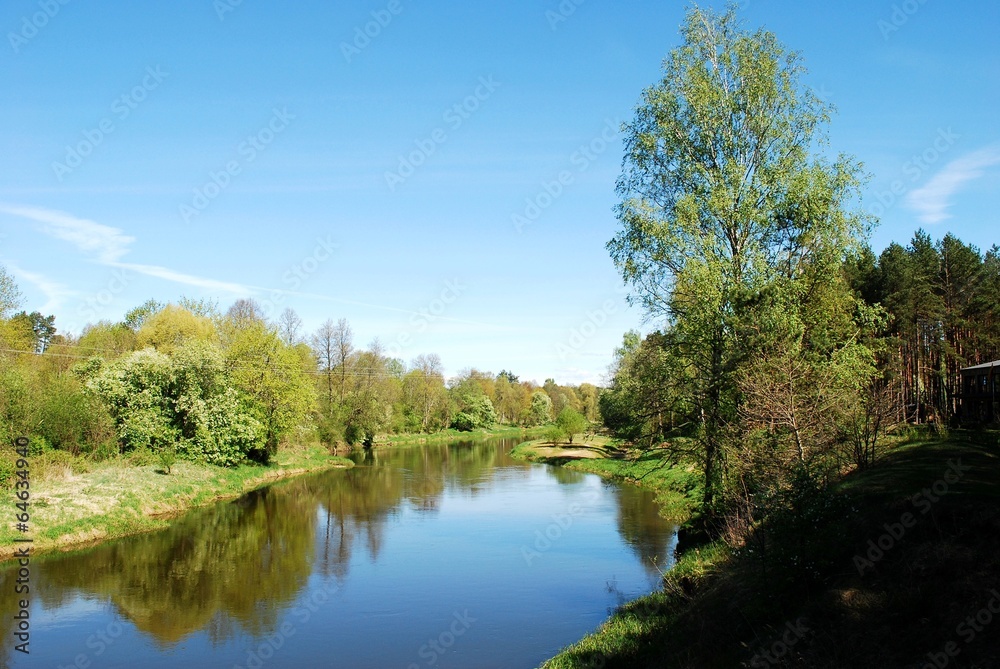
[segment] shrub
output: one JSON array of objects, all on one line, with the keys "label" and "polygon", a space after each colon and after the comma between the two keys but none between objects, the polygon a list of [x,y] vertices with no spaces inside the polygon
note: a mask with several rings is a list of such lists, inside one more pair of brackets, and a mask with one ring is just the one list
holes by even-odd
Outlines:
[{"label": "shrub", "polygon": [[341,442],[346,441],[344,427],[334,416],[326,415],[321,415],[317,421],[317,434],[321,443],[328,447],[335,446]]},{"label": "shrub", "polygon": [[120,450],[115,440],[112,438],[103,441],[94,446],[90,453],[91,459],[97,462],[113,459],[120,455]]},{"label": "shrub", "polygon": [[176,462],[176,451],[172,448],[166,448],[161,450],[158,457],[160,464],[166,474],[170,474],[172,465]]},{"label": "shrub", "polygon": [[31,460],[32,476],[42,479],[62,470],[68,470],[72,473],[78,474],[90,471],[90,464],[85,460],[65,451],[50,449]]},{"label": "shrub", "polygon": [[568,438],[571,444],[575,434],[582,432],[586,429],[588,423],[585,417],[571,407],[567,406],[561,410],[557,419],[557,424],[561,430]]},{"label": "shrub", "polygon": [[219,466],[230,466],[240,463],[255,453],[264,450],[264,427],[243,405],[236,390],[228,387],[224,392],[198,404],[197,408],[190,409],[187,415],[196,429],[194,437],[181,442],[180,449],[188,457]]},{"label": "shrub", "polygon": [[466,409],[457,413],[452,422],[452,428],[461,431],[470,431],[478,429],[487,429],[493,427],[497,421],[496,413],[492,403],[488,397],[481,395],[470,400]]},{"label": "shrub", "polygon": [[476,426],[476,422],[473,416],[466,412],[459,412],[454,418],[452,424],[453,428],[459,431],[466,431],[466,432],[474,430]]},{"label": "shrub", "polygon": [[[263,452],[266,456],[264,427],[247,395],[231,387],[221,351],[211,344],[195,341],[174,347],[170,356],[152,349],[135,352],[104,366],[93,366],[85,385],[106,404],[116,426],[118,440],[125,451],[174,449],[184,457],[220,466],[232,466]],[[138,456],[141,463],[150,464],[144,456]]]},{"label": "shrub", "polygon": [[154,464],[157,460],[156,455],[153,451],[146,446],[143,446],[135,449],[129,453],[126,459],[129,464],[136,466],[146,466]]},{"label": "shrub", "polygon": [[29,438],[28,453],[29,458],[37,458],[47,452],[52,450],[52,446],[44,436],[34,436]]},{"label": "shrub", "polygon": [[42,398],[41,415],[39,431],[53,448],[69,451],[75,455],[90,449],[92,444],[100,444],[114,437],[114,427],[110,416],[97,398],[85,392],[76,379],[71,377],[58,377],[51,380]]}]

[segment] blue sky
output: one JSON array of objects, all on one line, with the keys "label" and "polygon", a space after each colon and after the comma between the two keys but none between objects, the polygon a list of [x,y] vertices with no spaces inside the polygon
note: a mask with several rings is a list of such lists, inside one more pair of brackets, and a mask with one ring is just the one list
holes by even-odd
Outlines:
[{"label": "blue sky", "polygon": [[[512,0],[506,3],[394,0],[278,3],[259,0],[181,0],[169,3],[87,3],[80,0],[11,0],[0,6],[0,260],[17,279],[29,308],[55,314],[57,327],[77,334],[88,321],[119,318],[145,299],[213,298],[224,308],[238,297],[253,296],[276,314],[291,305],[311,332],[326,318],[348,318],[362,347],[376,337],[401,359],[438,352],[450,374],[469,366],[565,382],[599,381],[626,329],[653,327],[624,301],[625,292],[604,247],[616,229],[614,185],[623,155],[616,126],[630,117],[643,88],[657,81],[663,56],[676,45],[685,5],[647,0]],[[805,57],[809,84],[838,108],[829,130],[832,151],[854,154],[871,176],[863,207],[881,216],[870,243],[877,252],[894,240],[905,244],[920,226],[936,238],[950,232],[985,249],[995,243],[1000,177],[1000,48],[1000,7],[995,2],[926,0],[813,3],[747,0],[742,12],[748,27],[764,26]]]}]

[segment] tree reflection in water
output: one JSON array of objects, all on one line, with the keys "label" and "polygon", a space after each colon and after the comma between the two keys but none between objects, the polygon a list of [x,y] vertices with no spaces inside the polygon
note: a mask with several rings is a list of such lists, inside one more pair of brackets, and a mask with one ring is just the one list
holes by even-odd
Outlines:
[{"label": "tree reflection in water", "polygon": [[[116,611],[163,647],[172,646],[189,635],[204,629],[213,644],[221,644],[244,632],[258,639],[274,633],[283,615],[303,592],[312,573],[343,583],[359,547],[374,561],[379,558],[388,526],[402,513],[439,514],[445,490],[472,498],[489,492],[503,467],[524,470],[533,465],[515,462],[507,454],[516,441],[460,442],[378,450],[354,455],[358,466],[348,470],[335,470],[269,486],[230,502],[185,514],[164,531],[127,538],[75,553],[34,559],[32,596],[53,611],[79,597],[110,602]],[[658,516],[649,492],[611,486],[617,501],[617,531],[650,573],[665,563],[675,529]],[[9,563],[0,570],[0,613],[4,638],[0,664],[5,665],[12,649],[11,624],[17,603],[12,591],[17,565]],[[580,485],[588,475],[551,466],[546,472],[561,485]]]}]

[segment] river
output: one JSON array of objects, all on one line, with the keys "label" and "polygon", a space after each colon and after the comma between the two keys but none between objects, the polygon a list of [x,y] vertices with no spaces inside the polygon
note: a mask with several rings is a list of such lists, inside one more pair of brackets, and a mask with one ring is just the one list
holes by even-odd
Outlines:
[{"label": "river", "polygon": [[633,486],[608,484],[598,477],[561,468],[518,462],[509,457],[515,438],[381,449],[356,456],[357,467],[300,477],[181,516],[167,530],[114,541],[87,550],[35,558],[31,562],[30,656],[14,650],[14,564],[0,570],[3,639],[0,656],[2,666],[100,669],[123,667],[203,669],[306,667],[431,669],[533,667],[598,626],[617,605],[655,589],[672,556],[677,528],[659,516],[652,494]]}]

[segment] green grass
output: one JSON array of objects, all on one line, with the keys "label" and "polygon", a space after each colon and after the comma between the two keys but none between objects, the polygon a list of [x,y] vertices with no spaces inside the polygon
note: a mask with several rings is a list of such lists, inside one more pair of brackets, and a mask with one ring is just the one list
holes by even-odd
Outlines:
[{"label": "green grass", "polygon": [[560,466],[579,471],[597,474],[611,480],[639,485],[654,492],[663,515],[679,522],[686,520],[701,498],[701,486],[699,477],[693,468],[666,464],[658,451],[630,452],[622,450],[617,442],[604,436],[595,435],[579,439],[573,444],[562,443],[555,445],[543,440],[528,441],[517,445],[511,452],[512,458]]},{"label": "green grass", "polygon": [[450,428],[433,433],[426,434],[422,433],[413,433],[390,435],[376,444],[399,445],[408,445],[460,440],[476,440],[496,438],[537,435],[543,428],[527,428],[516,426],[504,426],[488,430],[477,430],[469,432],[461,431]]},{"label": "green grass", "polygon": [[[231,469],[182,461],[175,462],[167,475],[159,462],[153,463],[142,454],[96,462],[55,452],[30,459],[30,531],[26,535],[17,531],[14,522],[4,523],[0,530],[0,560],[13,556],[13,539],[25,536],[33,538],[33,549],[35,553],[78,546],[166,527],[170,518],[189,509],[240,495],[255,488],[283,478],[335,467],[349,467],[354,464],[348,459],[329,455],[324,448],[314,445],[280,449],[270,465],[245,464]],[[8,492],[12,511],[14,500]]]},{"label": "green grass", "polygon": [[[1000,636],[991,626],[971,640],[957,633],[964,620],[980,612],[1000,586],[1000,449],[994,439],[954,434],[947,440],[910,439],[899,442],[870,470],[853,473],[828,492],[820,513],[808,520],[809,530],[790,534],[767,524],[758,528],[745,546],[731,548],[719,542],[686,553],[666,575],[663,590],[625,605],[596,631],[543,665],[547,669],[677,667],[923,667],[950,642],[961,652],[948,667],[992,667],[1000,653]],[[854,561],[908,512],[917,520],[870,568]],[[934,503],[916,506],[914,497],[946,481],[951,462],[968,469]],[[775,645],[798,622],[807,629],[790,647]],[[784,651],[780,657],[763,655],[776,649]]]}]

